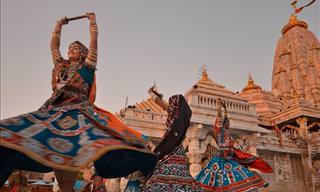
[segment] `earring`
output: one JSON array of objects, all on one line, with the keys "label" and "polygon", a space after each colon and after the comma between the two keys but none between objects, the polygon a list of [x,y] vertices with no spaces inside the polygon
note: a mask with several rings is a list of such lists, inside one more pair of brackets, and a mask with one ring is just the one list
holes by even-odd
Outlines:
[{"label": "earring", "polygon": [[84,60],[84,59],[83,55],[80,55],[79,62],[83,62]]}]

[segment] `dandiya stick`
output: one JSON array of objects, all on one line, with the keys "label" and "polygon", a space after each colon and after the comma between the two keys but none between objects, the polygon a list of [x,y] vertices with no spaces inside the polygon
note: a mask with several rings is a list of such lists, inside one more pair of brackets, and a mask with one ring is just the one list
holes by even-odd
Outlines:
[{"label": "dandiya stick", "polygon": [[68,22],[70,21],[77,20],[85,18],[87,18],[87,15],[83,15],[74,17],[68,18],[66,18]]}]

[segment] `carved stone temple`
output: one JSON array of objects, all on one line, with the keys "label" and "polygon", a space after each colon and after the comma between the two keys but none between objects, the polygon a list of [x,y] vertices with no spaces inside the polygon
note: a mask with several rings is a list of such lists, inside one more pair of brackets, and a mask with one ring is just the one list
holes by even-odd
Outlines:
[{"label": "carved stone temple", "polygon": [[[282,35],[278,41],[274,58],[272,81],[272,91],[265,90],[255,83],[251,75],[240,93],[235,93],[209,78],[207,71],[203,67],[201,80],[190,86],[190,90],[186,90],[185,97],[193,112],[189,129],[184,144],[187,151],[190,167],[190,171],[193,176],[197,175],[204,165],[215,153],[215,143],[212,136],[213,124],[216,114],[216,99],[221,97],[226,103],[231,125],[231,133],[243,150],[260,156],[273,167],[274,172],[270,174],[264,174],[263,177],[270,182],[269,187],[263,191],[278,192],[289,192],[320,191],[320,78],[320,43],[316,36],[308,28],[308,24],[292,15],[282,30]],[[165,130],[166,112],[154,102],[150,95],[146,100],[127,107],[119,112],[119,116],[125,123],[148,136],[156,143],[162,138]],[[117,183],[117,191],[124,186]]]}]

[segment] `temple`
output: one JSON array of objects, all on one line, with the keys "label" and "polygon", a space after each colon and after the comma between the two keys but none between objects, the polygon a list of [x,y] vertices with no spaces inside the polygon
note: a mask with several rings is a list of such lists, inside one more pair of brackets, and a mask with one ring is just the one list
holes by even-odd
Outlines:
[{"label": "temple", "polygon": [[[238,145],[245,151],[262,157],[273,167],[274,173],[262,175],[270,184],[266,191],[275,192],[288,192],[315,191],[320,188],[320,108],[320,42],[312,32],[308,30],[308,23],[299,20],[294,13],[282,30],[282,35],[279,39],[276,48],[274,59],[272,79],[272,91],[267,91],[255,83],[253,77],[249,75],[248,82],[240,93],[236,93],[210,79],[207,70],[203,66],[201,78],[185,92],[185,97],[193,112],[190,125],[184,142],[190,166],[191,176],[197,175],[206,163],[215,153],[215,145],[213,141],[212,128],[216,113],[216,98],[222,98],[226,103],[231,123],[231,133],[236,140]],[[156,104],[151,94],[146,100],[127,107],[119,112],[119,116],[126,124],[147,135],[156,143],[160,141],[165,131],[166,112]]]}]

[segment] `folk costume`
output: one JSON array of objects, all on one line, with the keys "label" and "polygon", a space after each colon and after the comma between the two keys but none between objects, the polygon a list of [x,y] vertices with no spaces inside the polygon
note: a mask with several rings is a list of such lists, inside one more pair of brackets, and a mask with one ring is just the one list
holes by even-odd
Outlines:
[{"label": "folk costume", "polygon": [[159,155],[159,160],[156,167],[147,179],[145,183],[137,178],[132,178],[128,183],[126,190],[126,192],[152,192],[157,191],[161,192],[178,191],[191,191],[189,192],[202,191],[190,174],[184,148],[182,147],[182,143],[185,137],[186,131],[190,124],[190,120],[192,112],[187,103],[182,95],[177,95],[170,97],[169,104],[167,109],[168,113],[168,117],[166,123],[167,129],[165,134],[159,145],[153,151]]},{"label": "folk costume", "polygon": [[[69,60],[63,59],[59,51],[60,37],[60,30],[55,30],[52,36],[51,47],[54,64],[52,76],[52,84],[53,92],[51,97],[38,110],[11,118],[0,120],[0,187],[15,169],[39,172],[48,172],[54,169],[75,172],[83,169],[93,162],[97,175],[106,178],[120,177],[125,176],[137,170],[145,174],[151,173],[156,164],[157,156],[146,148],[147,138],[140,133],[128,127],[122,123],[112,114],[94,105],[96,91],[95,87],[95,74],[97,55],[97,49],[90,44],[89,50],[78,41],[72,43],[70,46],[78,46],[81,50],[81,57],[76,64],[70,64]],[[97,28],[96,23],[90,23],[90,33],[97,35]]]},{"label": "folk costume", "polygon": [[262,172],[267,173],[272,172],[272,168],[263,160],[250,154],[246,153],[234,148],[232,144],[233,143],[232,138],[228,131],[229,125],[229,120],[225,111],[225,115],[223,119],[221,113],[221,99],[218,102],[218,116],[215,123],[214,130],[214,138],[218,145],[218,154],[213,157],[202,170],[195,178],[199,184],[204,190],[209,191],[239,192],[250,191],[257,191],[258,188],[266,187],[268,183],[262,179],[260,175],[248,169],[250,168],[256,169]]}]

